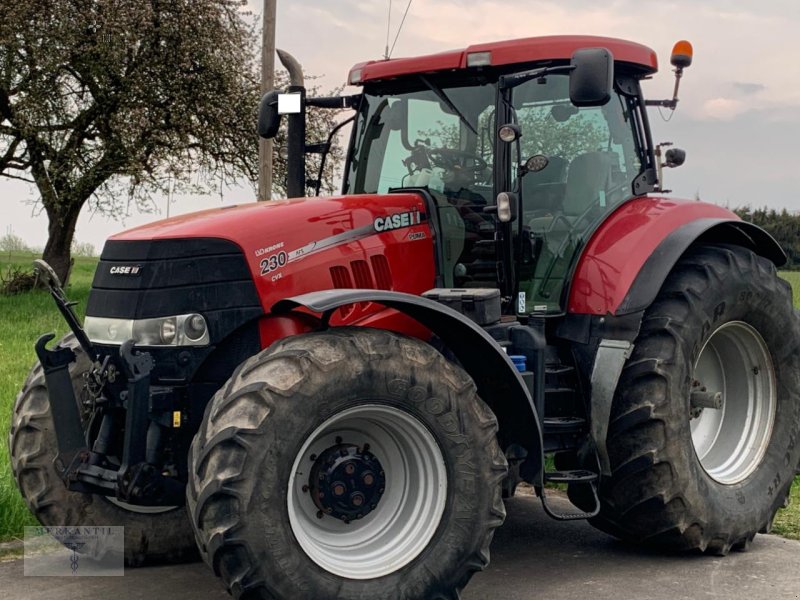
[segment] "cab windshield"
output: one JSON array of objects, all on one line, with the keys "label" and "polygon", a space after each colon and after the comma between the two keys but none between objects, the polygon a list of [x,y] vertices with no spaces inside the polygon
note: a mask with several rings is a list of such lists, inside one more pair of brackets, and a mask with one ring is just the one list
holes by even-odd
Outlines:
[{"label": "cab windshield", "polygon": [[[633,182],[643,171],[641,146],[637,132],[635,100],[615,92],[605,106],[577,108],[569,100],[569,76],[555,74],[533,79],[499,93],[497,84],[470,85],[444,84],[419,76],[365,91],[353,138],[350,161],[344,187],[345,193],[385,193],[394,188],[427,188],[436,201],[440,230],[441,276],[446,287],[497,287],[500,262],[515,272],[514,307],[519,314],[562,312],[566,282],[580,250],[600,220],[632,195]],[[512,225],[512,236],[499,235],[495,215],[484,210],[502,190],[521,192],[521,213]],[[497,126],[510,122],[516,123],[522,131],[519,146],[498,147]],[[518,166],[534,155],[546,156],[545,167],[519,178]]]}]

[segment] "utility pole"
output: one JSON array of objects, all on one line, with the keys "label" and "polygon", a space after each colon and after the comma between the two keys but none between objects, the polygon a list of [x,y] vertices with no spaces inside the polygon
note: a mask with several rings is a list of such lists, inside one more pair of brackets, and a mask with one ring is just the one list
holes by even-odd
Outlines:
[{"label": "utility pole", "polygon": [[[277,0],[264,0],[263,15],[263,20],[261,74],[261,89],[262,95],[274,88],[275,54],[276,19],[276,6]],[[273,140],[259,139],[259,172],[258,201],[271,200],[273,161]]]}]

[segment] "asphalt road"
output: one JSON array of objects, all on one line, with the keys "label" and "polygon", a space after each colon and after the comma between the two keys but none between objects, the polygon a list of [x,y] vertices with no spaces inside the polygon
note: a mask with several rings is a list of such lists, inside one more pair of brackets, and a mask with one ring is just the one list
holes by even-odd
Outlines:
[{"label": "asphalt road", "polygon": [[[519,497],[508,502],[508,521],[496,534],[492,550],[492,564],[488,570],[475,576],[463,596],[463,600],[529,600],[543,598],[550,600],[622,600],[635,599],[664,600],[701,600],[715,598],[730,600],[765,600],[800,599],[800,543],[773,536],[758,535],[748,553],[734,553],[724,558],[664,555],[628,546],[597,532],[584,522],[561,523],[552,521],[544,515],[537,501],[530,497]],[[23,577],[21,561],[0,563],[0,598],[11,600],[222,600],[229,598],[204,564],[127,570],[124,577],[108,578],[77,577],[73,578]]]}]

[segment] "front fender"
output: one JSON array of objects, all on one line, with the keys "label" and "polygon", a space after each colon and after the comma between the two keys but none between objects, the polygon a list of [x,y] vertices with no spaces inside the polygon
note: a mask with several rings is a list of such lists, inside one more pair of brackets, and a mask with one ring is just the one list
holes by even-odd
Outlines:
[{"label": "front fender", "polygon": [[272,306],[272,312],[280,314],[301,307],[318,314],[329,314],[341,306],[361,302],[375,302],[408,315],[435,333],[453,353],[476,384],[480,396],[490,407],[498,419],[500,430],[507,442],[515,442],[528,449],[528,460],[535,473],[540,473],[544,464],[542,427],[532,397],[520,374],[506,353],[482,328],[456,311],[428,299],[410,294],[369,289],[342,289],[313,292],[281,300]]},{"label": "front fender", "polygon": [[622,316],[644,310],[653,302],[669,272],[690,246],[696,242],[719,243],[742,245],[769,259],[779,266],[786,263],[786,255],[778,243],[763,229],[741,220],[736,214],[725,208],[702,202],[661,198],[637,198],[623,205],[608,217],[592,236],[579,259],[570,289],[568,308],[569,313]]}]

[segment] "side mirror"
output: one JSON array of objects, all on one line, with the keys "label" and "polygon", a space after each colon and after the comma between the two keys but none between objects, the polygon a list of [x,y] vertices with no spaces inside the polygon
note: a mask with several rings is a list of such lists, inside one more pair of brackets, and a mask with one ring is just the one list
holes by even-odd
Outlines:
[{"label": "side mirror", "polygon": [[604,48],[586,48],[575,51],[571,60],[572,70],[570,74],[569,90],[570,99],[575,106],[580,107],[603,106],[610,100],[613,87],[614,73],[614,59],[610,51]]},{"label": "side mirror", "polygon": [[258,121],[258,133],[261,138],[267,139],[271,139],[275,137],[279,130],[281,122],[281,116],[278,111],[278,104],[279,92],[275,90],[265,93],[259,104]]}]

